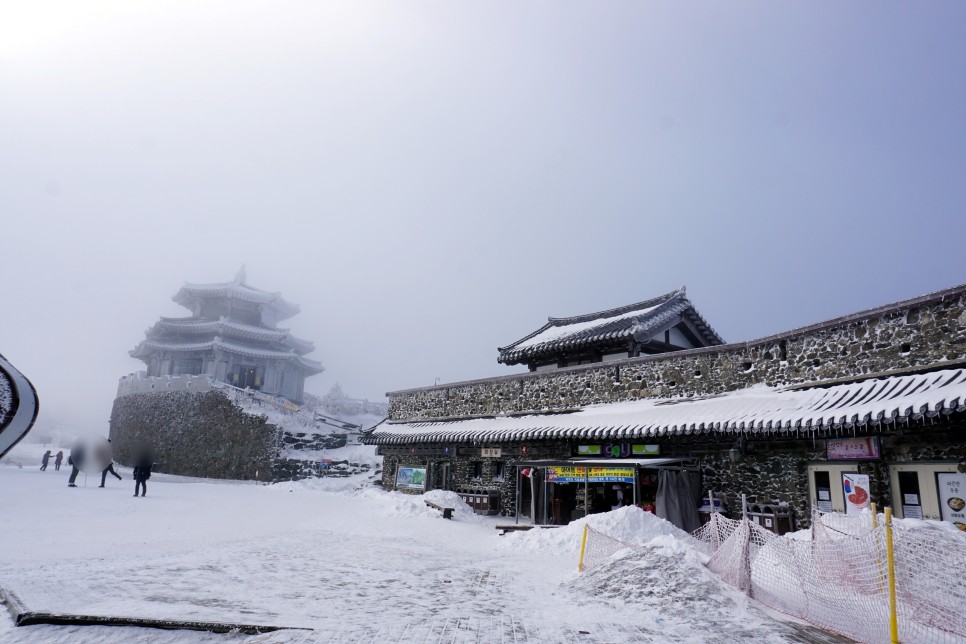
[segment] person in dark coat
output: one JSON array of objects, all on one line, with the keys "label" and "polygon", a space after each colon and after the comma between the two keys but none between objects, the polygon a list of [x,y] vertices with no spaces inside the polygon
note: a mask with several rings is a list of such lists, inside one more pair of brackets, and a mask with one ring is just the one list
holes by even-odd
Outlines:
[{"label": "person in dark coat", "polygon": [[55,471],[59,471],[62,463],[63,461],[63,451],[58,451],[58,452],[55,459]]},{"label": "person in dark coat", "polygon": [[77,487],[75,481],[79,472],[79,465],[83,462],[84,453],[82,449],[78,449],[76,454],[77,460],[75,461],[73,456],[68,456],[68,462],[72,467],[72,471],[69,480],[68,487]]},{"label": "person in dark coat", "polygon": [[115,471],[113,467],[113,461],[102,472],[102,480],[100,486],[101,488],[105,487],[106,477],[108,473],[113,474],[118,480],[122,480],[122,476]]},{"label": "person in dark coat", "polygon": [[42,464],[40,468],[41,471],[45,471],[47,469],[50,457],[51,457],[51,451],[47,450],[42,457]]},{"label": "person in dark coat", "polygon": [[134,497],[139,496],[139,489],[142,493],[141,496],[146,496],[146,482],[150,477],[153,462],[149,453],[144,453],[140,458],[134,468],[133,475],[136,482]]}]

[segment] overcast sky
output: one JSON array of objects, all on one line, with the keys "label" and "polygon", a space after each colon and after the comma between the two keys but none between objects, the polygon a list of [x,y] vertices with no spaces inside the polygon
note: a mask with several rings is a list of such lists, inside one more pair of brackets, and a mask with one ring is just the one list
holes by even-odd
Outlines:
[{"label": "overcast sky", "polygon": [[170,299],[184,282],[230,281],[244,262],[250,283],[301,305],[301,314],[281,324],[318,347],[312,355],[328,369],[307,381],[306,390],[322,394],[337,380],[348,394],[377,400],[391,390],[515,372],[496,363],[497,349],[538,328],[550,316],[574,315],[640,301],[684,285],[699,310],[727,341],[746,340],[966,282],[963,205],[966,201],[966,4],[959,2],[364,2],[35,2],[5,2],[0,10],[0,235],[3,263],[0,297],[0,351],[32,380],[41,395],[41,420],[105,434],[118,377],[144,367],[127,354],[159,317],[188,315]]}]

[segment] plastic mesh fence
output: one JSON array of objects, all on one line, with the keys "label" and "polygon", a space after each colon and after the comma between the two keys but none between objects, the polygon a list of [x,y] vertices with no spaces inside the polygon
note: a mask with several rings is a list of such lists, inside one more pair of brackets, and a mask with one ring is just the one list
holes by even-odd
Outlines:
[{"label": "plastic mesh fence", "polygon": [[[709,545],[712,555],[707,565],[725,580],[770,607],[863,642],[890,642],[889,605],[885,525],[881,514],[878,527],[873,528],[871,516],[814,515],[811,539],[779,536],[750,521],[734,521],[713,514],[710,522],[692,534]],[[893,529],[899,638],[904,642],[941,643],[966,641],[966,584],[961,580],[966,561],[966,536],[939,529],[911,529],[898,524]]]},{"label": "plastic mesh fence", "polygon": [[593,529],[589,526],[585,526],[587,533],[582,557],[577,569],[585,571],[607,561],[612,555],[623,549],[635,547],[631,545]]}]

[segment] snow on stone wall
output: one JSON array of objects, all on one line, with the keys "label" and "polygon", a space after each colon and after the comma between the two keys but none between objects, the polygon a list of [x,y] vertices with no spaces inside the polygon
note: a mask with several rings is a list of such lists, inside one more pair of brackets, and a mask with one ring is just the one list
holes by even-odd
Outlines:
[{"label": "snow on stone wall", "polygon": [[151,445],[155,451],[158,471],[179,475],[216,478],[269,480],[277,448],[279,429],[261,417],[246,413],[219,390],[199,393],[181,391],[164,393],[138,393],[115,399],[110,422],[110,433],[116,461],[132,467],[138,444],[143,441]]},{"label": "snow on stone wall", "polygon": [[389,418],[393,420],[417,420],[572,409],[580,406],[648,398],[716,394],[761,384],[774,385],[819,382],[966,360],[966,287],[873,311],[746,343],[719,346],[551,371],[515,375],[390,393]]}]

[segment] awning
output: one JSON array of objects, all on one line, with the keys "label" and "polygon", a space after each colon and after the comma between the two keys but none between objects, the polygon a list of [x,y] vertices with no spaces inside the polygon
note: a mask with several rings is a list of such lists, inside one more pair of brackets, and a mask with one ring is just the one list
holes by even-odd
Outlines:
[{"label": "awning", "polygon": [[795,389],[759,386],[715,396],[654,399],[595,405],[567,414],[542,414],[436,421],[383,422],[362,438],[366,444],[397,445],[428,443],[501,443],[546,440],[569,440],[592,441],[653,439],[664,436],[719,433],[782,434],[850,429],[925,418],[966,411],[966,369],[951,369],[921,374],[891,376],[826,387]]}]

